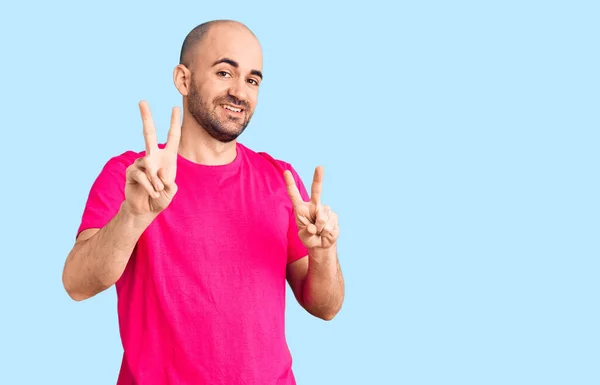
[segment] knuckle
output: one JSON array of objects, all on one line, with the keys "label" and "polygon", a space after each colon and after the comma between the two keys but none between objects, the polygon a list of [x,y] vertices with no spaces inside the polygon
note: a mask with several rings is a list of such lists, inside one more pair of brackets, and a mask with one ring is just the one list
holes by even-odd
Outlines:
[{"label": "knuckle", "polygon": [[153,165],[153,159],[151,155],[149,155],[142,158],[141,159],[141,165],[146,169],[150,169]]},{"label": "knuckle", "polygon": [[138,168],[133,165],[130,165],[126,170],[126,175],[128,175],[130,177],[134,177],[136,173],[138,170]]},{"label": "knuckle", "polygon": [[138,169],[137,168],[134,172],[135,177],[138,181],[142,182],[147,179],[146,176],[146,175],[142,170]]}]

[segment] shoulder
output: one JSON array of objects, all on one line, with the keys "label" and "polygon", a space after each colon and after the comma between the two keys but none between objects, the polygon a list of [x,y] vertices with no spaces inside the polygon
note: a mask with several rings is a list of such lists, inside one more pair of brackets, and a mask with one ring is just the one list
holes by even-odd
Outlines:
[{"label": "shoulder", "polygon": [[263,175],[271,177],[283,184],[285,187],[285,179],[282,174],[286,171],[290,171],[295,182],[303,195],[303,197],[306,196],[305,191],[305,186],[299,174],[290,162],[280,159],[274,157],[266,151],[253,151],[244,146],[240,145],[240,147],[245,153],[247,158],[254,168]]},{"label": "shoulder", "polygon": [[238,143],[238,148],[244,152],[246,157],[250,163],[259,167],[267,167],[271,168],[274,167],[282,172],[286,170],[291,170],[294,174],[296,173],[292,165],[288,162],[274,157],[269,153],[265,151],[256,151],[249,148],[243,145]]},{"label": "shoulder", "polygon": [[127,150],[119,154],[114,155],[108,158],[103,167],[103,171],[113,172],[118,173],[125,173],[127,167],[131,165],[137,159],[145,155],[145,151]]}]

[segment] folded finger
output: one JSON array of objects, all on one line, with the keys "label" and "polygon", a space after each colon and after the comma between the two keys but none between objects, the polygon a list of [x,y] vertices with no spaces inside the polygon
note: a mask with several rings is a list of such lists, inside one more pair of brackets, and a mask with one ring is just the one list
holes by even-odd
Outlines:
[{"label": "folded finger", "polygon": [[158,170],[155,170],[157,169],[153,167],[147,169],[147,174],[152,185],[156,191],[163,191],[165,186],[161,179],[159,178],[158,174]]},{"label": "folded finger", "polygon": [[161,195],[156,191],[154,189],[149,179],[145,172],[138,168],[133,168],[129,170],[129,179],[142,186],[148,193],[151,197],[156,198]]},{"label": "folded finger", "polygon": [[172,192],[176,187],[175,182],[176,181],[167,179],[166,175],[165,174],[165,170],[161,168],[162,169],[159,169],[157,173],[158,177],[164,186],[164,190],[168,192]]},{"label": "folded finger", "polygon": [[327,206],[323,206],[319,208],[318,208],[316,217],[315,224],[317,230],[317,234],[321,234],[325,226],[329,220],[331,216],[331,211],[329,207]]},{"label": "folded finger", "polygon": [[152,157],[146,156],[136,159],[134,164],[137,168],[145,172],[149,180],[152,185],[154,190],[158,191],[162,191],[164,188],[164,184],[158,176],[158,170],[153,161]]},{"label": "folded finger", "polygon": [[327,232],[327,234],[322,236],[324,237],[324,238],[328,240],[330,244],[334,244],[339,236],[339,225],[336,223],[332,230]]},{"label": "folded finger", "polygon": [[337,228],[338,225],[338,221],[337,214],[330,212],[328,218],[319,234],[324,237],[326,237]]},{"label": "folded finger", "polygon": [[303,229],[299,230],[299,236],[305,243],[308,248],[312,248],[315,247],[320,246],[321,242],[319,237],[313,234],[308,231],[308,227]]}]

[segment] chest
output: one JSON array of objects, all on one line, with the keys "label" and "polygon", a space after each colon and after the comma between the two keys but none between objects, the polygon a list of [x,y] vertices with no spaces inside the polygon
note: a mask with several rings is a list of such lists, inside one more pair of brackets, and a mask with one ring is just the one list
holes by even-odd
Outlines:
[{"label": "chest", "polygon": [[164,212],[163,218],[166,225],[177,226],[183,225],[200,233],[219,235],[241,239],[263,237],[274,239],[286,236],[292,207],[283,183],[276,183],[259,175],[250,173],[243,173],[215,179],[199,180],[183,180],[178,182],[179,190],[169,209]]},{"label": "chest", "polygon": [[140,239],[139,246],[148,256],[149,267],[155,274],[192,275],[207,277],[211,274],[235,276],[249,271],[267,275],[280,274],[284,270],[287,257],[287,240],[292,208],[284,183],[275,183],[258,174],[244,173],[212,179],[185,179],[177,181],[178,191],[169,207],[158,216]]}]

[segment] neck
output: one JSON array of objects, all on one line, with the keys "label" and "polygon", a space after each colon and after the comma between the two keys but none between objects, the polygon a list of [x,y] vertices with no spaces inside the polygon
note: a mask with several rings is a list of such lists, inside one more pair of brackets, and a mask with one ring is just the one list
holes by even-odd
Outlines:
[{"label": "neck", "polygon": [[236,148],[236,140],[228,143],[223,143],[215,139],[206,132],[196,121],[192,116],[185,114],[181,130],[181,134],[180,143],[178,151],[179,155],[194,163],[211,166],[216,166],[228,164],[234,161],[237,153]]}]

